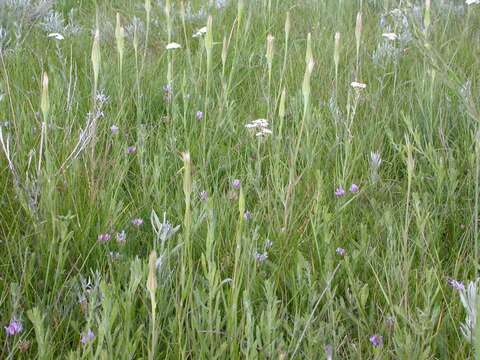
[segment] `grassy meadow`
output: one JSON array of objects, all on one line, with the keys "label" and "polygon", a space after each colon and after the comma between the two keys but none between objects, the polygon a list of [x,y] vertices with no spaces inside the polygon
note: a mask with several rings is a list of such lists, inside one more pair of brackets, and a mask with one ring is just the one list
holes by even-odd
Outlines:
[{"label": "grassy meadow", "polygon": [[0,359],[480,359],[480,322],[476,321],[480,284],[476,279],[479,268],[480,130],[480,0],[327,0],[0,0]]}]

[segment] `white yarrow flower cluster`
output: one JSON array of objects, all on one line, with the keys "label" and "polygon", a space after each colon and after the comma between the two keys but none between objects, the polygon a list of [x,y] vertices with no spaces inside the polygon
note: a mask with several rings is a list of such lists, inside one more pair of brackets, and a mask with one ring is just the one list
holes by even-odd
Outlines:
[{"label": "white yarrow flower cluster", "polygon": [[265,137],[272,134],[272,132],[269,128],[269,124],[268,120],[264,119],[257,119],[245,125],[246,129],[251,129],[256,131],[256,136],[259,137]]}]

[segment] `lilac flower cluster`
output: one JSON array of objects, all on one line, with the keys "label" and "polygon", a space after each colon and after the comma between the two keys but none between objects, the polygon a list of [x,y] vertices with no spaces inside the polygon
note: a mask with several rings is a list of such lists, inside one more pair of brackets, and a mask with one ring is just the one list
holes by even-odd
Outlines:
[{"label": "lilac flower cluster", "polygon": [[23,330],[23,326],[21,322],[15,317],[13,317],[8,325],[8,326],[5,327],[6,335],[9,336],[14,336],[21,333]]},{"label": "lilac flower cluster", "polygon": [[[346,190],[342,187],[344,186],[340,186],[335,189],[335,196],[340,197],[346,195]],[[358,193],[359,191],[359,187],[357,184],[353,183],[352,183],[349,189],[349,192],[353,194]]]}]

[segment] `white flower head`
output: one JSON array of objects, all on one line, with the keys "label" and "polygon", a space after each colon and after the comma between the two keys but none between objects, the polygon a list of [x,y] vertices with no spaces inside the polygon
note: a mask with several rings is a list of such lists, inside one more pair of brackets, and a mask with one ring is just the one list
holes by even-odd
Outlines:
[{"label": "white flower head", "polygon": [[364,89],[368,86],[364,83],[358,82],[355,81],[351,83],[351,86],[355,89]]},{"label": "white flower head", "polygon": [[169,50],[180,49],[181,47],[181,45],[175,42],[171,42],[173,43],[170,43],[166,45],[166,49]]},{"label": "white flower head", "polygon": [[269,127],[269,123],[267,119],[257,119],[245,125],[246,129],[253,129],[257,130],[256,134],[254,134],[258,137],[265,137],[272,134],[272,131],[267,127]]},{"label": "white flower head", "polygon": [[466,5],[473,5],[477,4],[476,5],[480,4],[480,0],[466,0]]},{"label": "white flower head", "polygon": [[394,33],[390,33],[392,32],[388,33],[383,33],[382,36],[383,37],[387,39],[388,40],[394,41],[394,40],[398,39],[398,35]]},{"label": "white flower head", "polygon": [[262,129],[258,132],[256,134],[257,137],[265,137],[272,134],[272,131],[271,130],[267,128],[264,128]]},{"label": "white flower head", "polygon": [[46,36],[49,38],[53,38],[57,40],[64,40],[64,36],[62,34],[58,33],[51,33]]},{"label": "white flower head", "polygon": [[193,34],[193,37],[196,38],[200,37],[207,33],[207,28],[206,26],[201,28],[197,31],[197,32]]}]

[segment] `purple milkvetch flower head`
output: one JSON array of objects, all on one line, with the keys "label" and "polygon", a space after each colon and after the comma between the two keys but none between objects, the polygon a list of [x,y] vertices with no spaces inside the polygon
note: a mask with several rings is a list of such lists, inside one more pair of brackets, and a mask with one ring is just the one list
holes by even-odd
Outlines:
[{"label": "purple milkvetch flower head", "polygon": [[268,253],[266,252],[262,253],[256,252],[254,256],[256,260],[257,261],[261,263],[267,260],[268,258]]},{"label": "purple milkvetch flower head", "polygon": [[98,237],[98,241],[101,242],[107,242],[111,239],[111,235],[108,233],[102,233],[104,234],[99,234]]},{"label": "purple milkvetch flower head", "polygon": [[462,291],[465,290],[465,287],[463,283],[454,279],[448,279],[448,284],[453,288],[458,291]]},{"label": "purple milkvetch flower head", "polygon": [[125,230],[120,231],[122,232],[117,232],[116,237],[116,239],[117,243],[122,244],[124,244],[126,241],[126,234]]},{"label": "purple milkvetch flower head", "polygon": [[246,221],[248,221],[252,219],[252,215],[250,211],[248,211],[248,210],[244,212],[243,216]]},{"label": "purple milkvetch flower head", "polygon": [[352,193],[357,193],[359,190],[359,186],[357,184],[353,183],[352,183],[349,190]]},{"label": "purple milkvetch flower head", "polygon": [[238,190],[239,188],[240,190],[241,185],[241,181],[238,179],[234,179],[232,182],[232,186],[233,188]]},{"label": "purple milkvetch flower head", "polygon": [[129,146],[127,149],[127,154],[131,154],[135,153],[137,149],[136,146]]},{"label": "purple milkvetch flower head", "polygon": [[375,347],[379,347],[383,345],[383,337],[381,335],[375,334],[376,335],[372,335],[369,339],[373,346]]},{"label": "purple milkvetch flower head", "polygon": [[9,326],[4,327],[6,332],[6,335],[9,336],[13,336],[18,334],[22,332],[23,330],[23,326],[21,322],[15,317],[13,317],[8,325]]},{"label": "purple milkvetch flower head", "polygon": [[143,219],[139,218],[136,218],[132,220],[132,224],[135,226],[140,227],[144,223]]},{"label": "purple milkvetch flower head", "polygon": [[337,248],[336,249],[336,253],[341,256],[344,257],[346,254],[346,250],[344,248],[340,247],[339,247]]},{"label": "purple milkvetch flower head", "polygon": [[206,201],[208,198],[208,192],[204,190],[199,193],[199,197],[201,201]]},{"label": "purple milkvetch flower head", "polygon": [[83,334],[82,335],[80,341],[83,345],[85,345],[91,342],[95,339],[95,335],[91,329],[89,329]]},{"label": "purple milkvetch flower head", "polygon": [[204,118],[204,114],[203,112],[199,110],[199,111],[196,112],[196,119],[198,120],[202,120]]},{"label": "purple milkvetch flower head", "polygon": [[344,196],[346,192],[345,191],[343,187],[341,186],[339,186],[335,191],[335,195],[338,197]]},{"label": "purple milkvetch flower head", "polygon": [[112,134],[117,134],[119,130],[118,126],[114,125],[113,124],[110,128]]},{"label": "purple milkvetch flower head", "polygon": [[171,85],[169,84],[167,84],[163,86],[164,95],[164,99],[166,102],[170,102],[172,100],[173,96],[173,90]]}]

